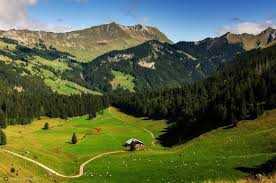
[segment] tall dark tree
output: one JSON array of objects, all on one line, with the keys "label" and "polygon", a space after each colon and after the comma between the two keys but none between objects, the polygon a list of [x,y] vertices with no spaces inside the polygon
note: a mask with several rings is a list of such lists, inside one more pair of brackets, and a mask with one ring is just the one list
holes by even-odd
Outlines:
[{"label": "tall dark tree", "polygon": [[72,145],[73,144],[77,144],[78,141],[76,133],[73,133],[71,140]]},{"label": "tall dark tree", "polygon": [[6,145],[7,141],[7,138],[3,130],[0,129],[0,145]]}]

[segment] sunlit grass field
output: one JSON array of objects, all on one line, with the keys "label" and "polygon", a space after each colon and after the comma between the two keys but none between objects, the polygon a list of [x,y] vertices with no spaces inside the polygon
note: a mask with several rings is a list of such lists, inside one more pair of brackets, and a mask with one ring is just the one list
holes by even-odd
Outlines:
[{"label": "sunlit grass field", "polygon": [[239,171],[235,168],[242,167],[246,167],[250,168],[259,165],[276,156],[276,110],[267,113],[258,119],[253,121],[244,121],[240,122],[237,128],[227,129],[218,129],[197,138],[184,145],[168,150],[152,150],[127,154],[115,155],[99,159],[90,164],[87,169],[85,176],[75,181],[80,183],[92,180],[96,182],[177,182],[195,182],[220,181],[235,182],[248,174]]},{"label": "sunlit grass field", "polygon": [[[91,120],[87,120],[87,116],[72,118],[68,120],[43,118],[35,121],[32,124],[24,126],[20,125],[12,126],[8,127],[5,131],[8,139],[8,144],[5,148],[19,153],[43,163],[48,166],[60,172],[68,174],[73,174],[78,173],[79,165],[90,158],[98,154],[111,151],[119,150],[123,150],[123,145],[126,140],[133,137],[142,140],[146,145],[151,146],[153,140],[151,136],[142,126],[140,127],[138,123],[140,119],[136,119],[136,121],[127,121],[127,119],[121,119],[119,113],[111,113],[116,110],[111,108],[111,109],[105,111],[95,119]],[[74,145],[70,143],[73,132],[77,133],[78,140],[78,144]],[[41,129],[47,121],[49,123],[50,129],[46,130]],[[150,121],[145,122],[150,124]]]},{"label": "sunlit grass field", "polygon": [[[71,175],[77,173],[80,164],[91,157],[100,153],[110,151],[123,149],[122,144],[129,138],[133,137],[138,138],[145,142],[146,146],[145,150],[137,152],[131,152],[103,157],[91,162],[85,169],[85,175],[80,178],[74,179],[62,179],[49,174],[37,166],[6,154],[1,153],[4,157],[4,162],[0,164],[0,175],[17,178],[30,177],[40,179],[47,183],[48,182],[85,183],[90,182],[164,182],[197,182],[220,181],[234,182],[249,174],[237,170],[238,167],[254,167],[263,163],[271,159],[276,156],[276,110],[267,112],[257,120],[240,122],[236,128],[227,129],[221,128],[205,134],[183,145],[171,148],[171,149],[161,147],[158,143],[153,143],[152,135],[146,129],[152,132],[154,136],[160,135],[166,126],[165,121],[158,121],[148,120],[127,115],[114,108],[110,108],[102,114],[99,114],[97,118],[92,120],[87,120],[86,116],[74,118],[67,120],[43,118],[35,121],[31,125],[23,126],[14,126],[8,127],[5,131],[8,137],[8,144],[5,148],[15,151],[37,160],[58,171],[67,175]],[[73,132],[76,132],[80,142],[76,146],[69,143]],[[45,122],[49,122],[50,126],[50,130],[41,130]],[[18,170],[19,175],[12,174],[9,169],[13,166]],[[101,129],[99,133],[94,129]],[[28,170],[25,169],[27,165]]]}]

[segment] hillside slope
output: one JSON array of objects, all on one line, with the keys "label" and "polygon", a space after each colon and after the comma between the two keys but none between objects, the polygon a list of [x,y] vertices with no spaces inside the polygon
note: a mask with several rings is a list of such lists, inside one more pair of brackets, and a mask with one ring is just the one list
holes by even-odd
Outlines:
[{"label": "hillside slope", "polygon": [[18,70],[10,80],[14,80],[11,82],[18,83],[19,88],[21,84],[16,81],[25,76],[30,77],[35,77],[36,79],[41,81],[55,92],[62,94],[68,95],[72,94],[89,93],[96,93],[86,87],[81,78],[81,73],[82,69],[80,64],[72,58],[72,56],[68,53],[60,51],[53,47],[48,48],[42,43],[37,44],[35,47],[28,47],[23,45],[15,40],[4,38],[0,38],[0,70],[7,70],[5,73],[1,73],[1,80],[5,80],[5,78],[9,78],[8,72],[7,68]]},{"label": "hillside slope", "polygon": [[203,40],[195,42],[189,42],[181,41],[176,44],[176,47],[192,55],[200,57],[209,57],[213,55],[216,58],[223,56],[223,51],[229,50],[226,56],[230,56],[237,53],[237,52],[246,51],[259,48],[265,48],[271,46],[276,43],[276,29],[268,28],[258,35],[248,34],[234,34],[229,32],[224,35],[220,37],[212,38],[207,38]]},{"label": "hillside slope", "polygon": [[[165,86],[180,86],[181,83],[191,82],[195,79],[200,79],[205,77],[205,71],[200,68],[197,69],[199,62],[193,60],[183,53],[179,52],[170,45],[156,41],[150,41],[141,45],[128,49],[120,51],[114,51],[97,58],[92,62],[84,66],[84,75],[85,79],[92,87],[101,91],[109,91],[120,88],[131,90],[138,90],[158,88]],[[118,80],[119,74],[124,76],[126,80]],[[128,87],[132,84],[132,88]]]},{"label": "hillside slope", "polygon": [[[16,63],[28,70],[31,75],[35,75],[41,77],[46,84],[54,90],[62,94],[90,93],[94,90],[100,92],[109,92],[118,89],[123,89],[131,92],[156,89],[166,87],[177,87],[203,79],[213,74],[224,64],[235,60],[236,56],[254,48],[265,48],[273,45],[276,39],[276,30],[270,28],[257,35],[249,35],[245,34],[239,35],[228,33],[220,37],[214,38],[210,38],[197,42],[179,42],[175,44],[169,44],[170,40],[163,34],[155,28],[138,25],[134,26],[124,26],[112,23],[78,31],[57,34],[44,32],[34,32],[25,30],[17,31],[14,30],[1,33],[3,37],[9,37],[15,39],[1,38],[0,43],[0,60],[10,63]],[[89,63],[79,63],[86,60]]]},{"label": "hillside slope", "polygon": [[226,36],[229,43],[234,44],[238,43],[242,44],[244,49],[247,50],[249,50],[257,48],[265,48],[270,46],[276,43],[276,29],[271,28],[267,28],[267,29],[257,35],[245,34],[238,35],[238,34],[227,33]]},{"label": "hillside slope", "polygon": [[61,51],[67,52],[76,57],[76,60],[83,62],[90,61],[98,56],[110,51],[115,50],[119,50],[124,49],[135,46],[149,40],[158,40],[162,42],[171,42],[166,36],[156,28],[148,26],[137,25],[131,26],[126,26],[117,24],[113,22],[113,23],[96,26],[89,28],[81,30],[71,32],[63,33],[56,33],[40,31],[18,30],[3,31],[0,36],[16,40],[31,48],[41,41],[48,47],[52,46],[56,48]]},{"label": "hillside slope", "polygon": [[[111,182],[131,182],[135,183],[142,182],[151,182],[155,183],[164,182],[219,182],[224,183],[237,181],[255,173],[269,174],[276,171],[276,168],[265,171],[263,164],[268,164],[267,168],[274,165],[269,162],[275,162],[276,152],[276,135],[276,111],[274,110],[266,113],[258,119],[251,121],[241,121],[236,128],[229,129],[221,128],[205,134],[183,145],[164,151],[160,150],[152,151],[139,152],[131,154],[124,154],[107,157],[97,160],[87,168],[87,172],[93,173],[93,181],[98,182],[104,181]],[[74,181],[80,183],[88,182],[92,178],[88,175]],[[103,176],[107,172],[113,176]]]},{"label": "hillside slope", "polygon": [[[181,42],[173,45],[156,41],[149,41],[143,44],[125,50],[109,52],[97,58],[84,66],[84,73],[85,79],[94,89],[102,91],[109,91],[120,88],[127,89],[131,91],[142,91],[145,89],[154,89],[166,87],[179,87],[184,84],[189,83],[206,78],[216,71],[222,64],[232,61],[236,55],[245,51],[240,44],[229,44],[225,36],[213,39],[203,40],[199,46],[192,42]],[[118,80],[116,73],[119,73],[125,76],[125,80]],[[131,84],[132,88],[127,87]]]}]

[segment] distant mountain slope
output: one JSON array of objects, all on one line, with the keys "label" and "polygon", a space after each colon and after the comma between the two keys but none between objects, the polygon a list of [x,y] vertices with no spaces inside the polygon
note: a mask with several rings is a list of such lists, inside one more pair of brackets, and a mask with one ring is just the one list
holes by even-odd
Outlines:
[{"label": "distant mountain slope", "polygon": [[[142,91],[146,89],[153,89],[165,87],[179,87],[186,83],[191,83],[195,81],[203,79],[211,75],[223,64],[234,60],[235,56],[250,49],[268,47],[272,45],[276,42],[276,30],[270,28],[257,35],[251,35],[247,34],[237,35],[229,33],[217,38],[209,38],[196,42],[179,42],[175,44],[170,44],[171,42],[167,37],[155,28],[138,25],[134,26],[124,26],[112,23],[78,31],[57,34],[55,33],[24,31],[3,31],[0,35],[5,38],[0,38],[0,60],[27,69],[29,75],[34,75],[39,77],[53,90],[63,94],[90,93],[94,90],[101,92],[107,92],[118,89],[125,89],[131,91]],[[84,61],[89,63],[78,63]],[[98,55],[102,55],[95,58],[93,58]],[[11,37],[15,39],[7,38]]]},{"label": "distant mountain slope", "polygon": [[[190,83],[194,81],[202,79],[210,75],[224,61],[232,59],[238,52],[244,50],[238,45],[230,45],[226,43],[218,44],[218,48],[212,52],[202,53],[202,57],[195,53],[201,50],[197,50],[191,54],[184,52],[179,44],[175,45],[171,45],[166,43],[162,43],[158,41],[149,41],[145,43],[129,49],[118,51],[113,51],[97,58],[92,62],[84,65],[84,76],[86,81],[95,89],[102,91],[108,91],[120,88],[132,90],[138,90],[162,88],[163,87],[173,87],[180,86],[185,83]],[[126,78],[123,80],[118,78],[118,74]],[[127,87],[132,85],[132,88]]]},{"label": "distant mountain slope", "polygon": [[149,40],[158,40],[162,42],[171,42],[165,35],[156,28],[148,26],[137,25],[131,26],[125,26],[114,23],[110,23],[72,32],[62,33],[56,33],[40,31],[18,30],[12,30],[8,31],[0,32],[0,36],[16,40],[23,43],[28,46],[34,46],[38,43],[42,41],[48,47],[53,46],[61,51],[67,52],[76,57],[77,60],[85,62],[86,61],[90,61],[98,56],[110,51],[115,50],[120,50],[135,46]]},{"label": "distant mountain slope", "polygon": [[201,41],[193,42],[184,42],[186,41],[179,42],[175,45],[177,49],[180,49],[190,54],[200,58],[216,59],[225,59],[225,57],[231,57],[236,54],[243,51],[247,51],[258,48],[265,48],[270,46],[276,43],[276,29],[269,28],[257,35],[247,34],[239,34],[227,33],[221,37],[213,38],[207,38]]},{"label": "distant mountain slope", "polygon": [[198,42],[179,42],[174,45],[174,46],[177,50],[181,50],[190,55],[194,58],[200,60],[204,62],[209,62],[210,66],[220,64],[228,61],[233,59],[236,55],[245,51],[241,43],[229,43],[228,38],[227,40],[227,35],[223,35],[223,36],[215,38],[208,38]]},{"label": "distant mountain slope", "polygon": [[84,66],[84,75],[85,79],[94,89],[102,91],[108,91],[120,88],[127,89],[131,91],[138,90],[162,88],[163,86],[170,87],[180,86],[185,83],[191,83],[209,76],[223,64],[232,61],[237,55],[249,50],[259,48],[265,48],[273,45],[276,41],[276,30],[269,28],[258,35],[251,35],[247,34],[237,35],[229,33],[216,38],[209,38],[196,42],[179,42],[173,45],[156,41],[150,41],[129,49],[118,51],[113,51],[105,54],[97,58],[92,62]]},{"label": "distant mountain slope", "polygon": [[125,89],[129,89],[124,82],[117,81],[117,79],[114,71],[119,72],[127,77],[134,77],[127,82],[131,82],[134,86],[133,90],[153,89],[165,87],[171,87],[180,86],[186,83],[191,83],[209,76],[221,65],[226,62],[233,60],[236,55],[245,51],[240,43],[230,44],[227,39],[227,35],[222,36],[217,38],[209,38],[199,42],[180,42],[173,45],[156,41],[150,41],[132,48],[125,50],[111,52],[97,58],[92,62],[85,66],[85,78],[87,82],[91,84],[93,88],[100,90],[107,91],[120,87]]},{"label": "distant mountain slope", "polygon": [[[72,60],[71,55],[65,52],[58,51],[58,50],[52,47],[48,48],[43,44],[41,43],[32,48],[21,45],[18,41],[5,38],[0,38],[0,81],[4,81],[10,78],[9,83],[13,83],[12,87],[16,87],[26,91],[26,86],[23,86],[23,84],[18,82],[19,80],[23,80],[23,78],[35,78],[50,88],[54,91],[60,94],[71,95],[69,94],[92,93],[96,93],[85,87],[85,83],[83,83],[80,74],[82,69],[80,64],[74,60]],[[15,70],[15,71],[12,77],[10,77],[10,70]]]},{"label": "distant mountain slope", "polygon": [[249,50],[257,48],[264,48],[272,45],[276,43],[276,29],[268,28],[265,30],[257,35],[247,34],[243,34],[239,35],[237,34],[227,33],[226,36],[227,39],[230,44],[235,44],[239,43],[243,45],[243,47],[245,50]]}]

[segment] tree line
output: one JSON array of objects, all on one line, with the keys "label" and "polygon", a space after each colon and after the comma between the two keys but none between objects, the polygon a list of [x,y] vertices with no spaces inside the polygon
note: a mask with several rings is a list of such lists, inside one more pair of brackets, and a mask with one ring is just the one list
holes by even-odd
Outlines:
[{"label": "tree line", "polygon": [[41,116],[55,117],[59,117],[65,119],[69,117],[78,116],[88,114],[91,116],[95,117],[96,112],[100,111],[109,106],[109,100],[103,96],[92,95],[88,94],[67,96],[63,95],[59,95],[55,93],[49,93],[45,94],[41,93],[35,93],[17,92],[7,93],[0,91],[0,127],[4,128],[8,125],[21,124],[26,124],[31,122],[35,118]]},{"label": "tree line", "polygon": [[235,127],[239,120],[255,118],[262,114],[265,109],[276,108],[276,45],[270,48],[253,50],[240,55],[231,62],[221,67],[219,71],[211,77],[193,84],[175,88],[167,88],[156,91],[146,91],[138,93],[128,93],[121,91],[111,95],[113,105],[118,107],[127,112],[137,115],[144,116],[148,116],[152,118],[165,118],[174,123],[168,128],[166,133],[160,137],[160,141],[166,146],[170,146],[175,144],[182,143],[212,129],[224,126]]},{"label": "tree line", "polygon": [[4,128],[8,125],[19,124],[26,124],[31,122],[35,118],[40,116],[59,117],[64,118],[88,114],[90,118],[95,117],[97,111],[101,111],[109,105],[109,99],[105,96],[87,94],[67,96],[55,93],[48,87],[44,84],[43,80],[34,76],[23,74],[27,72],[23,67],[16,67],[11,64],[6,64],[0,61],[0,127]]}]

